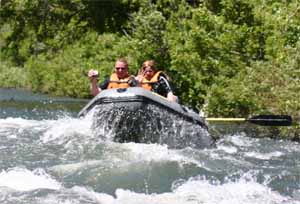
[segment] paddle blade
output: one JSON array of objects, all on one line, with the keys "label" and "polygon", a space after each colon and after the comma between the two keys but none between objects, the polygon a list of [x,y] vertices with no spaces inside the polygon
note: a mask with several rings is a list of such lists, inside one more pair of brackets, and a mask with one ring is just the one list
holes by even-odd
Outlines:
[{"label": "paddle blade", "polygon": [[288,115],[257,115],[259,116],[254,116],[246,120],[252,123],[264,126],[291,126],[292,124],[292,117]]}]

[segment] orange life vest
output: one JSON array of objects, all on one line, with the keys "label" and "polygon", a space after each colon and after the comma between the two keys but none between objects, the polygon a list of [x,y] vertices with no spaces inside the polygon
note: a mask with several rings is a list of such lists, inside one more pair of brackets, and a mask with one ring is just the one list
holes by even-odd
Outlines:
[{"label": "orange life vest", "polygon": [[110,80],[108,85],[108,89],[117,88],[126,88],[130,87],[128,83],[130,78],[130,76],[127,77],[123,79],[119,79],[116,73],[114,73],[110,76]]},{"label": "orange life vest", "polygon": [[151,91],[152,89],[152,84],[157,83],[159,79],[159,75],[163,72],[159,71],[155,73],[153,77],[149,80],[148,80],[145,78],[144,77],[141,83],[141,87]]}]

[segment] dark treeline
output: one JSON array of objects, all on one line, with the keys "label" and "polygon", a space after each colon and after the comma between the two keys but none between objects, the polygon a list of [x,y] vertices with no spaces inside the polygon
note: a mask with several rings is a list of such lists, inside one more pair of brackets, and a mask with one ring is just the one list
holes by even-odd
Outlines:
[{"label": "dark treeline", "polygon": [[300,115],[300,4],[298,0],[271,0],[267,1],[257,0],[0,0],[0,46],[1,50],[0,87],[25,87],[37,92],[76,97],[89,97],[89,84],[85,73],[91,68],[96,68],[101,72],[100,80],[111,73],[115,60],[122,56],[129,60],[131,71],[134,75],[145,59],[155,59],[161,68],[171,77],[176,89],[176,93],[183,103],[202,109],[209,115],[243,117],[248,115],[266,113]]}]

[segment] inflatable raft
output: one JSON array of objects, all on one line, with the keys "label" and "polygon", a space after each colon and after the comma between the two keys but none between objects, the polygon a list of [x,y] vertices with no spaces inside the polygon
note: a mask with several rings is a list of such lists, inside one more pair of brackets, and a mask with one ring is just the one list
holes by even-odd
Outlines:
[{"label": "inflatable raft", "polygon": [[108,89],[102,91],[95,97],[79,112],[78,116],[81,117],[87,114],[92,114],[93,120],[92,129],[99,137],[108,138],[118,142],[158,143],[167,145],[171,148],[183,148],[188,146],[198,148],[204,148],[211,147],[214,143],[214,139],[208,134],[208,128],[204,119],[195,112],[177,103],[168,101],[164,97],[139,87],[119,89]]}]

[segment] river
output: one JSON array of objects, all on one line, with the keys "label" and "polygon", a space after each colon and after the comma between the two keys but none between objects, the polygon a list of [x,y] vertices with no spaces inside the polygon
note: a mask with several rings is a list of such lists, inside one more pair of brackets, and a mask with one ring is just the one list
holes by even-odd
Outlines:
[{"label": "river", "polygon": [[241,128],[236,126],[211,128],[226,128],[231,130],[223,132],[215,148],[199,150],[188,147],[183,149],[170,149],[166,145],[127,143],[117,143],[110,141],[104,141],[94,136],[91,127],[92,118],[79,118],[75,115],[87,101],[67,98],[57,98],[41,95],[36,95],[25,91],[10,89],[0,89],[0,204],[135,204],[244,204],[296,204],[300,203],[300,143],[284,140],[272,139],[268,137],[257,137],[251,127]]}]

